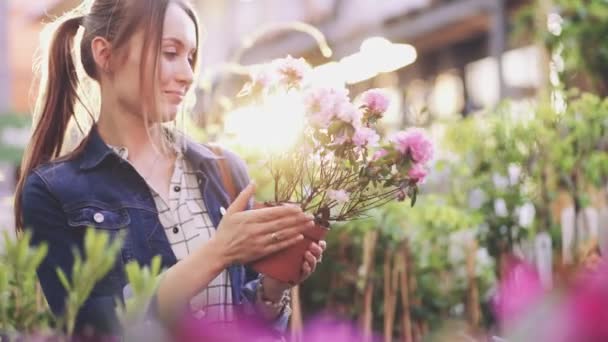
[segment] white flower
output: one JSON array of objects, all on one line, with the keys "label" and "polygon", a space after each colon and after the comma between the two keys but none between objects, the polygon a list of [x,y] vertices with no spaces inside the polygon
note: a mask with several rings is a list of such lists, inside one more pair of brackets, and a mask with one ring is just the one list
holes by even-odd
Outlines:
[{"label": "white flower", "polygon": [[500,217],[506,217],[509,215],[506,203],[504,199],[500,198],[495,200],[494,204],[495,214]]}]

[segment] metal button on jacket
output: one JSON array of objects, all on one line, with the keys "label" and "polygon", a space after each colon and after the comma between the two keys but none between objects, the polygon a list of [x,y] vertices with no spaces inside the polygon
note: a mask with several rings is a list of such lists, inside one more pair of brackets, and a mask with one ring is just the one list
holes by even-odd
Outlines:
[{"label": "metal button on jacket", "polygon": [[104,222],[105,218],[103,214],[99,212],[94,214],[93,218],[96,223],[100,223]]}]

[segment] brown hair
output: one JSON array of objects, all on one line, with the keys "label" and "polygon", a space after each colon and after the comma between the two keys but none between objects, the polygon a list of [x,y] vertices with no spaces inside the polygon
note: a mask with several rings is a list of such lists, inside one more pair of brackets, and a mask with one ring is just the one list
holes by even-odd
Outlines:
[{"label": "brown hair", "polygon": [[[41,71],[39,91],[34,112],[34,124],[32,136],[23,156],[14,202],[15,219],[17,232],[23,230],[23,222],[21,200],[25,180],[34,168],[60,157],[69,121],[75,119],[75,109],[77,101],[82,104],[79,94],[79,77],[73,53],[73,47],[78,29],[84,27],[79,49],[80,61],[87,76],[99,82],[98,68],[92,54],[91,43],[95,37],[105,37],[112,45],[112,58],[124,56],[127,51],[129,39],[139,30],[143,30],[145,36],[154,39],[145,39],[141,53],[142,62],[140,71],[141,99],[155,98],[157,71],[163,29],[164,19],[169,3],[174,2],[181,6],[195,24],[197,43],[193,61],[198,58],[199,27],[198,20],[190,4],[185,0],[94,0],[89,4],[85,3],[57,20],[54,25],[58,24],[51,38],[47,59]],[[65,158],[71,158],[82,150],[82,144]],[[155,110],[155,104],[146,104],[148,109]],[[150,56],[152,68],[146,62]]]}]

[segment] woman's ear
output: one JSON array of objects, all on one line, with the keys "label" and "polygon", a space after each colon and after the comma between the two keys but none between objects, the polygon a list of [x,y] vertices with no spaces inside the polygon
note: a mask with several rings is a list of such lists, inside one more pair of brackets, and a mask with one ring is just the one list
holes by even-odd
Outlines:
[{"label": "woman's ear", "polygon": [[92,55],[98,70],[104,73],[111,73],[110,62],[111,54],[112,50],[112,46],[110,42],[106,39],[102,37],[98,36],[93,39],[91,43]]}]

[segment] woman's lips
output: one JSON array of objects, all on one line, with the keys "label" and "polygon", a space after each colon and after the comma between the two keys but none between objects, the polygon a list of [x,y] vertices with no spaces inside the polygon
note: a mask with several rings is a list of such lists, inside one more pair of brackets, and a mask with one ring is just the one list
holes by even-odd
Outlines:
[{"label": "woman's lips", "polygon": [[183,100],[185,94],[181,92],[173,91],[165,91],[165,93],[170,100],[172,102],[177,103],[181,103]]}]

